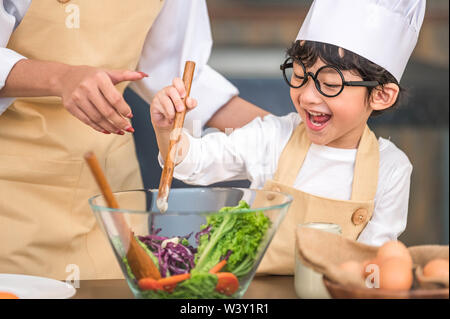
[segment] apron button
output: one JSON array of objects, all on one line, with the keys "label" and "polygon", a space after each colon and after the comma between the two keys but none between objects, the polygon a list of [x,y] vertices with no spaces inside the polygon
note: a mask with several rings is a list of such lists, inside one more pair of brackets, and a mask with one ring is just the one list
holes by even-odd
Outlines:
[{"label": "apron button", "polygon": [[361,209],[357,209],[352,215],[352,221],[354,225],[359,225],[363,223],[367,220],[367,217],[368,213],[366,209],[360,208]]}]

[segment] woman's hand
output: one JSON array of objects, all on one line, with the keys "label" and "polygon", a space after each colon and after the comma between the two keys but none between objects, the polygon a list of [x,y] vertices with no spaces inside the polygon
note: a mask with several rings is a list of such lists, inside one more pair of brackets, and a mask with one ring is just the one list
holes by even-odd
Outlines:
[{"label": "woman's hand", "polygon": [[32,97],[55,96],[61,97],[65,108],[78,119],[96,130],[107,134],[111,133],[124,134],[123,130],[130,132],[134,131],[127,119],[133,116],[130,108],[122,96],[114,86],[120,82],[140,80],[148,75],[141,72],[122,70],[103,70],[98,68],[86,66],[73,66],[62,63],[29,59],[21,59],[11,70],[4,87],[0,91],[0,97]]},{"label": "woman's hand", "polygon": [[102,70],[97,68],[86,66],[71,66],[63,75],[59,77],[58,83],[54,84],[59,88],[57,94],[61,96],[65,108],[73,115],[84,123],[90,126],[96,130],[106,134],[113,133],[123,135],[125,130],[132,133],[135,132],[130,123],[126,118],[132,118],[132,113],[131,109],[117,89],[113,86],[121,82],[140,80],[148,75],[139,72],[124,70]]},{"label": "woman's hand", "polygon": [[[151,119],[155,130],[160,130],[171,131],[176,112],[182,112],[185,108],[184,104],[182,100],[186,95],[186,90],[183,81],[179,78],[175,78],[171,86],[168,86],[159,91],[154,97],[151,103],[150,108]],[[194,109],[197,105],[197,101],[189,96],[186,100],[187,111]]]}]

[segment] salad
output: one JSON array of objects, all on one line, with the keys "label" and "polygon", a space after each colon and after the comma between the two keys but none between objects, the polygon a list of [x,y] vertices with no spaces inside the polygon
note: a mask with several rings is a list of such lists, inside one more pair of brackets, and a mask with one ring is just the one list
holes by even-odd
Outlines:
[{"label": "salad", "polygon": [[[161,229],[152,230],[150,235],[140,236],[136,238],[158,268],[161,278],[143,278],[138,281],[132,272],[125,256],[122,260],[127,269],[129,277],[139,289],[144,298],[232,298],[239,289],[239,280],[251,271],[256,260],[259,246],[271,224],[270,219],[261,212],[255,212],[232,214],[235,210],[244,211],[250,208],[246,201],[241,200],[236,207],[224,207],[216,214],[208,216],[205,224],[200,227],[200,231],[195,234],[191,233],[185,236],[167,237],[158,235]],[[193,234],[197,247],[190,246],[189,239]]]}]

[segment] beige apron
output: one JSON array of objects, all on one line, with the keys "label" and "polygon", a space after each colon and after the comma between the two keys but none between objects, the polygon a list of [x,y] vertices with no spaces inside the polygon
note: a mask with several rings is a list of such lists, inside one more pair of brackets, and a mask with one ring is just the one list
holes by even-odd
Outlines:
[{"label": "beige apron", "polygon": [[[374,199],[377,187],[379,158],[379,147],[377,139],[371,130],[366,126],[357,151],[352,188],[351,200],[338,200],[312,195],[293,188],[294,183],[305,158],[311,143],[307,136],[304,125],[302,122],[294,131],[280,158],[277,170],[273,179],[266,182],[264,189],[268,190],[279,191],[290,194],[294,199],[285,218],[276,233],[257,271],[258,274],[294,274],[294,260],[295,232],[297,225],[310,222],[321,222],[338,224],[342,229],[343,236],[356,240],[371,218],[374,207]],[[253,206],[270,205],[273,198],[260,198]]]},{"label": "beige apron", "polygon": [[[142,184],[132,134],[120,136],[114,134],[106,135],[98,132],[87,126],[67,112],[58,97],[17,99],[0,118],[0,273],[17,273],[50,277],[63,280],[74,273],[71,264],[78,265],[81,279],[122,278],[121,273],[110,246],[100,229],[88,204],[88,198],[100,192],[83,158],[84,152],[94,150],[105,172],[113,190],[141,188]],[[31,59],[54,61],[75,65],[88,65],[102,68],[135,70],[148,32],[163,4],[161,0],[75,0],[62,4],[56,0],[34,0],[31,4],[23,20],[12,35],[8,47]],[[68,4],[79,8],[80,28],[70,28],[66,25]],[[123,83],[116,87],[122,93],[128,83]]]}]

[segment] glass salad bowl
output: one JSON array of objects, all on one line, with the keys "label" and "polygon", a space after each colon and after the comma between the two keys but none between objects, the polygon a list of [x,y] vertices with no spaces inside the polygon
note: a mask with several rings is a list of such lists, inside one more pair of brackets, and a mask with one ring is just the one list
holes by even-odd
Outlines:
[{"label": "glass salad bowl", "polygon": [[[134,190],[113,193],[121,209],[108,208],[102,194],[89,199],[90,205],[102,229],[107,236],[130,288],[136,298],[241,298],[246,291],[275,233],[286,214],[292,199],[290,195],[270,191],[235,188],[175,188],[170,191],[167,211],[163,214],[156,208],[157,190]],[[130,247],[129,243],[124,243],[120,234],[124,222],[132,231],[137,242],[150,257],[157,269],[158,276],[137,279],[128,262],[126,246]],[[117,223],[118,217],[122,222],[122,226]],[[257,203],[270,203],[270,205]]]}]

